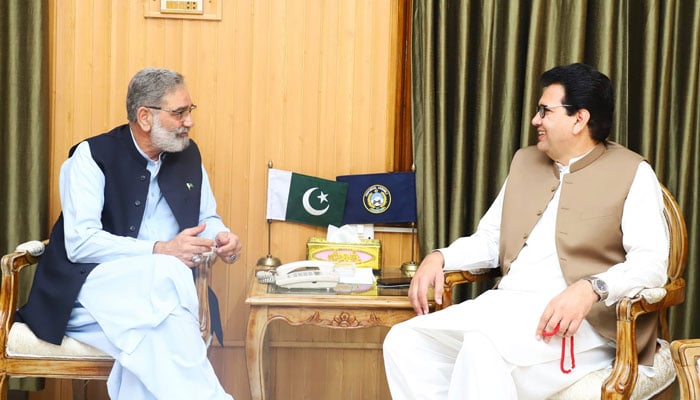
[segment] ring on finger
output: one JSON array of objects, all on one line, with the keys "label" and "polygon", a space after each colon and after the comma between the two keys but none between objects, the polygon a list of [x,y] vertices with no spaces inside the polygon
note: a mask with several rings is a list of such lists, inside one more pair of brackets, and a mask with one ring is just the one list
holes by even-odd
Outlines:
[{"label": "ring on finger", "polygon": [[194,254],[191,259],[192,262],[196,264],[199,264],[202,260],[202,255],[200,254]]},{"label": "ring on finger", "polygon": [[238,259],[238,256],[234,254],[229,257],[229,262],[233,263],[234,262]]}]

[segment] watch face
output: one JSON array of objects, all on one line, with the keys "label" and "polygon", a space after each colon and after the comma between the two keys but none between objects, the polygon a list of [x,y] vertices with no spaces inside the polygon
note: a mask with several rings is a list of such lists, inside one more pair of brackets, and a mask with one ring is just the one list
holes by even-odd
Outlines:
[{"label": "watch face", "polygon": [[605,282],[603,280],[599,279],[596,279],[593,281],[597,289],[602,292],[607,292],[607,286]]},{"label": "watch face", "polygon": [[607,284],[602,280],[598,278],[593,278],[592,280],[591,278],[591,283],[595,292],[597,293],[600,299],[600,301],[603,301],[607,299],[608,295],[608,291]]}]

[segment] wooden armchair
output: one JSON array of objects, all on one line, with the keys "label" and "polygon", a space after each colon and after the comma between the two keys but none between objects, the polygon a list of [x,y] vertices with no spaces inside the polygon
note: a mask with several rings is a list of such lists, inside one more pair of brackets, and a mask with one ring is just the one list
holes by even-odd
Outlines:
[{"label": "wooden armchair", "polygon": [[[48,242],[31,241],[18,246],[17,250],[2,257],[1,266],[0,301],[0,400],[7,400],[9,377],[39,377],[87,380],[106,380],[112,368],[114,360],[108,355],[93,347],[66,336],[60,346],[49,343],[37,338],[25,323],[14,322],[15,312],[18,306],[18,289],[20,285],[20,272],[23,268],[36,264]],[[203,261],[195,271],[197,291],[200,305],[199,316],[202,336],[207,344],[211,343],[211,335],[208,290],[208,284],[211,265],[216,255],[212,252],[203,255]],[[86,398],[80,381],[74,381],[73,389],[74,399]]]},{"label": "wooden armchair", "polygon": [[[682,276],[684,271],[687,254],[687,231],[683,215],[675,199],[666,188],[662,187],[663,197],[665,206],[664,215],[669,229],[670,239],[670,247],[668,267],[668,281],[664,287],[644,289],[635,297],[621,299],[617,304],[617,342],[616,357],[613,367],[593,372],[551,398],[553,400],[595,398],[598,389],[603,400],[664,398],[670,395],[671,384],[675,378],[675,374],[671,357],[669,344],[670,336],[667,319],[668,308],[683,302],[685,298],[685,282]],[[636,320],[640,315],[659,310],[659,321],[660,337],[664,339],[654,358],[654,365],[658,372],[653,379],[642,374],[638,377],[638,360],[635,333]],[[453,290],[457,284],[479,281],[500,275],[500,270],[490,270],[469,272],[459,271],[446,273],[442,308],[453,303]]]},{"label": "wooden armchair", "polygon": [[683,339],[671,342],[671,347],[672,357],[678,376],[680,391],[680,399],[687,400],[700,400],[700,339]]}]

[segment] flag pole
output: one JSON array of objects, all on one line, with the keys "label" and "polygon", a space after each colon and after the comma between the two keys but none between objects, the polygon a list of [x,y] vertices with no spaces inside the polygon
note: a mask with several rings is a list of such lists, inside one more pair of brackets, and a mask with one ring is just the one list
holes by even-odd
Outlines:
[{"label": "flag pole", "polygon": [[[411,277],[414,275],[418,267],[415,256],[415,250],[414,250],[416,238],[416,221],[411,222],[411,261],[403,263],[400,269],[404,275]],[[415,173],[416,170],[415,163],[411,167],[411,171]]]},{"label": "flag pole", "polygon": [[418,267],[418,266],[415,260],[415,249],[414,251],[415,243],[415,232],[416,234],[415,226],[415,222],[411,222],[411,261],[405,262],[401,265],[401,270],[404,275],[412,277],[415,273]]},{"label": "flag pole", "polygon": [[[267,255],[258,259],[256,266],[261,269],[273,269],[281,265],[280,259],[271,255],[271,220],[267,218],[268,248]],[[269,178],[269,171],[273,166],[271,159],[268,163],[268,180]]]}]

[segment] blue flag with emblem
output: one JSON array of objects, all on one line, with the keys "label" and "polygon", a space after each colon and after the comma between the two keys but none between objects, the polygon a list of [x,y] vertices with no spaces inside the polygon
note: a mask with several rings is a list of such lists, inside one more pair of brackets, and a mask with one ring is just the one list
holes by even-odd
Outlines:
[{"label": "blue flag with emblem", "polygon": [[296,222],[325,227],[328,225],[341,226],[346,200],[347,184],[339,182],[277,169],[269,169],[268,178],[267,219]]},{"label": "blue flag with emblem", "polygon": [[387,224],[417,222],[415,172],[392,172],[390,173],[379,173],[337,176],[336,181],[348,183],[348,189],[343,224]]}]

